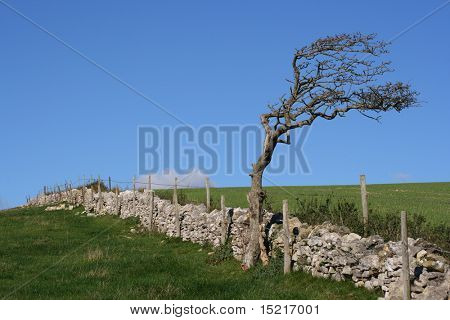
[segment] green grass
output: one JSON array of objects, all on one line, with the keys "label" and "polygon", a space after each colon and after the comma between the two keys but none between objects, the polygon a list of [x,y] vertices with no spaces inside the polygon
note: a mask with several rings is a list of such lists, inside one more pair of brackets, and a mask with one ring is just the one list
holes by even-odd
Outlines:
[{"label": "green grass", "polygon": [[284,277],[280,271],[275,274],[266,271],[271,269],[256,268],[246,272],[241,271],[238,261],[229,260],[217,265],[207,264],[209,248],[155,234],[131,233],[130,228],[136,227],[136,220],[123,220],[110,216],[94,218],[74,214],[82,209],[70,212],[61,211],[45,212],[41,208],[7,210],[0,213],[0,297],[10,299],[375,299],[378,294],[354,287],[350,282],[335,282],[330,280],[314,278],[308,274],[296,272]]},{"label": "green grass", "polygon": [[[441,223],[450,226],[450,183],[422,183],[400,184],[368,185],[369,199],[369,208],[379,213],[398,213],[404,209],[411,214],[421,214],[432,224],[436,225]],[[269,203],[275,211],[281,211],[282,199],[288,199],[291,213],[298,210],[296,199],[313,199],[324,200],[330,197],[337,200],[344,199],[355,204],[360,209],[361,198],[359,185],[351,186],[306,186],[266,187]],[[211,188],[212,204],[218,208],[221,194],[225,196],[227,206],[242,207],[249,207],[246,198],[249,188],[243,187],[239,188]],[[185,189],[181,191],[187,202],[205,202],[205,189]],[[164,190],[158,190],[157,194],[163,195],[169,192]]]}]

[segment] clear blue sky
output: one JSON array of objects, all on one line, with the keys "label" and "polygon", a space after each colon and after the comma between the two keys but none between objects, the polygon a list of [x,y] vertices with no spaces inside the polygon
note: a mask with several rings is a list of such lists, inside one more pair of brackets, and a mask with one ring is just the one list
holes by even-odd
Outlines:
[{"label": "clear blue sky", "polygon": [[[295,1],[55,1],[6,0],[9,4],[71,45],[113,72],[193,126],[205,124],[256,124],[267,103],[275,101],[288,88],[284,79],[290,76],[289,64],[294,48],[302,46],[319,37],[345,32],[378,33],[380,38],[388,40],[426,15],[445,1]],[[3,5],[0,3],[0,144],[0,207],[16,206],[44,185],[50,185],[90,174],[129,180],[137,171],[137,125],[177,125],[177,122],[75,54]],[[450,72],[450,4],[395,40],[389,57],[397,71],[388,77],[411,83],[421,94],[422,108],[384,115],[381,124],[355,114],[332,122],[320,121],[314,124],[304,148],[313,173],[307,175],[278,175],[271,178],[280,185],[356,184],[360,173],[365,172],[370,183],[450,181],[450,138],[449,78]],[[211,177],[217,186],[249,185],[249,177],[239,173],[230,176],[220,172]],[[278,152],[286,152],[284,145]]]}]

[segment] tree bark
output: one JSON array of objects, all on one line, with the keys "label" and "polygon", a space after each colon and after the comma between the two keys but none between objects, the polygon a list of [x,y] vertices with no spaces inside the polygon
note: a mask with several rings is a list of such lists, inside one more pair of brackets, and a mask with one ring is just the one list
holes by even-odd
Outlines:
[{"label": "tree bark", "polygon": [[264,171],[270,162],[278,139],[278,136],[270,132],[266,132],[265,140],[264,144],[263,151],[257,162],[253,166],[253,170],[250,175],[251,179],[251,188],[248,197],[250,216],[249,240],[243,260],[243,264],[248,268],[252,267],[258,259],[261,253],[263,262],[266,262],[267,258],[264,250],[261,246],[262,242],[263,244],[261,225],[263,218],[263,204],[266,196],[262,186],[262,179]]}]

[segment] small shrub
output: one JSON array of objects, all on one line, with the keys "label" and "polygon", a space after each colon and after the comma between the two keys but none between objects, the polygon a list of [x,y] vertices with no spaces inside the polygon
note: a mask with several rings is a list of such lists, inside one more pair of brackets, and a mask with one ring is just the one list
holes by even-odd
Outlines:
[{"label": "small shrub", "polygon": [[283,274],[284,265],[284,261],[283,254],[277,246],[272,252],[272,256],[267,266],[265,266],[261,263],[258,263],[255,267],[253,271],[252,277],[255,279],[270,279],[274,277],[279,276]]},{"label": "small shrub", "polygon": [[228,260],[233,259],[233,252],[231,244],[231,243],[226,242],[228,243],[226,243],[215,248],[212,255],[208,257],[207,263],[213,265],[217,265],[223,262]]},{"label": "small shrub", "polygon": [[274,212],[273,204],[273,200],[272,196],[268,193],[267,192],[264,202],[263,206],[265,210],[267,210],[269,212]]},{"label": "small shrub", "polygon": [[[334,199],[331,195],[322,200],[315,198],[301,199],[297,199],[298,210],[293,215],[299,218],[301,222],[306,222],[313,225],[322,223],[328,221],[336,225],[340,225],[348,227],[351,231],[362,235],[364,231],[364,226],[362,220],[362,215],[355,204],[344,199]],[[423,215],[415,213],[408,216],[408,236],[414,238],[421,238],[435,244],[448,251],[450,248],[450,227],[443,223],[436,225],[429,223]],[[391,240],[397,242],[400,238],[400,214],[392,212],[384,213],[369,210],[369,216],[368,235],[379,235],[387,241]]]},{"label": "small shrub", "polygon": [[[86,184],[86,188],[94,190],[94,192],[98,193],[98,181],[94,181],[94,182]],[[100,185],[100,190],[103,192],[107,192],[108,190],[108,188],[101,180]]]}]

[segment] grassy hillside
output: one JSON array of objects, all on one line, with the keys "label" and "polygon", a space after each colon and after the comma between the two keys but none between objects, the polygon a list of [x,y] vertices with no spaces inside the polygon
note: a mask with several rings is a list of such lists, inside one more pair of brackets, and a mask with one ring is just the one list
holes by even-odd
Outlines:
[{"label": "grassy hillside", "polygon": [[[404,209],[411,214],[422,214],[431,224],[438,224],[443,223],[450,226],[450,183],[424,183],[402,184],[368,185],[369,199],[369,209],[381,213],[397,213]],[[266,187],[269,204],[276,210],[281,210],[282,199],[289,199],[290,210],[294,212],[298,210],[297,199],[304,200],[313,199],[324,200],[328,198],[336,201],[342,199],[354,203],[360,210],[360,190],[358,185],[351,186],[311,186],[301,187],[297,186],[277,187]],[[248,207],[246,196],[249,188],[211,188],[212,204],[218,207],[221,193],[226,196],[226,206],[235,206]],[[182,195],[188,201],[205,202],[205,189],[183,189]],[[156,192],[162,195],[169,193],[163,189]]]},{"label": "grassy hillside", "polygon": [[237,261],[231,260],[215,265],[208,264],[210,248],[154,234],[132,233],[131,228],[136,228],[136,220],[123,220],[110,216],[96,218],[74,214],[82,210],[46,212],[39,208],[4,210],[0,214],[0,297],[8,299],[373,299],[377,297],[375,293],[356,288],[349,282],[336,282],[329,280],[314,278],[299,271],[284,277],[281,270],[274,267],[264,269],[259,267],[247,272],[242,271]]}]

